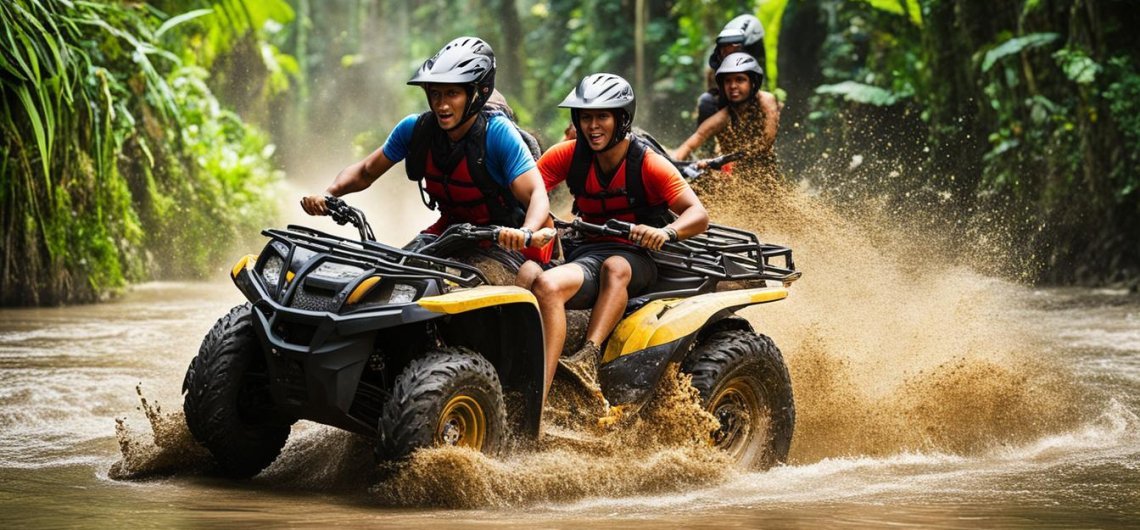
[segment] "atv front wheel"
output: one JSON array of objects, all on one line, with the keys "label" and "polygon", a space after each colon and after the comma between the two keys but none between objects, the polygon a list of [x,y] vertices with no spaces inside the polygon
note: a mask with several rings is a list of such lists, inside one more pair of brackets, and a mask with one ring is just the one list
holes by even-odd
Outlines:
[{"label": "atv front wheel", "polygon": [[437,445],[449,445],[466,447],[489,454],[498,453],[506,438],[506,409],[497,373],[489,361],[474,352],[461,349],[447,349],[428,353],[412,362],[396,379],[392,396],[385,405],[380,421],[382,455],[394,459],[406,457],[415,449]]},{"label": "atv front wheel", "polygon": [[276,409],[270,393],[268,369],[254,332],[250,303],[233,308],[228,314],[217,321],[205,338],[196,357],[191,361],[183,383],[184,409],[187,425],[194,438],[211,452],[225,474],[237,478],[253,477],[275,460],[286,442],[293,420],[283,418]]},{"label": "atv front wheel", "polygon": [[737,464],[746,469],[764,469],[785,461],[790,447],[795,418],[794,404],[790,378],[780,352],[769,337],[745,330],[727,330],[714,333],[699,344],[687,357],[682,370],[692,375],[692,384],[699,392],[707,410],[717,418],[721,425],[712,435],[712,443],[729,454]]}]

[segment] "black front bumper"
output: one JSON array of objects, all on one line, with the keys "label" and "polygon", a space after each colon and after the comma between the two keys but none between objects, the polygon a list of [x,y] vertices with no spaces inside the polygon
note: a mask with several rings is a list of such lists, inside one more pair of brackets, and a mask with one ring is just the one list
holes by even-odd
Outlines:
[{"label": "black front bumper", "polygon": [[[384,389],[362,382],[362,375],[373,355],[379,355],[376,342],[379,331],[440,317],[415,303],[393,305],[348,315],[291,308],[274,301],[257,281],[252,280],[250,271],[244,269],[234,277],[235,283],[252,302],[256,332],[267,360],[273,398],[283,415],[310,420],[367,435],[375,435],[378,427],[375,420],[387,394]],[[385,344],[386,348],[399,347],[399,344]]]}]

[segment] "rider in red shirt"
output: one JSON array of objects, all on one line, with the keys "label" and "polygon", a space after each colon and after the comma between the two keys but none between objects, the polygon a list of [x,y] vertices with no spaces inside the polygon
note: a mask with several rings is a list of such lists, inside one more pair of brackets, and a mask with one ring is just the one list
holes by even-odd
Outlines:
[{"label": "rider in red shirt", "polygon": [[546,369],[545,388],[548,392],[566,337],[566,309],[593,308],[583,348],[561,363],[584,382],[594,385],[601,346],[620,320],[629,298],[642,292],[656,281],[657,267],[647,250],[659,250],[666,241],[683,239],[706,231],[709,220],[706,210],[674,166],[631,135],[635,104],[632,87],[623,78],[610,74],[595,74],[586,77],[559,106],[569,108],[578,139],[557,144],[542,156],[537,165],[548,190],[565,180],[574,198],[575,213],[588,223],[601,224],[612,218],[634,223],[629,239],[601,237],[563,240],[567,263],[544,272],[537,263],[527,262],[520,270],[518,284],[533,290],[539,304],[545,337]]}]

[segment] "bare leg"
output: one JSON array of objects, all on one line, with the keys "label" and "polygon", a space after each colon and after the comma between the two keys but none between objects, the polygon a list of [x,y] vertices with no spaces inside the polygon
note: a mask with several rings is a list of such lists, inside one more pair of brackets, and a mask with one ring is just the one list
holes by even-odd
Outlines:
[{"label": "bare leg", "polygon": [[601,268],[599,294],[594,306],[587,331],[586,339],[600,346],[613,330],[624,312],[628,299],[627,287],[630,283],[632,272],[630,264],[624,257],[616,256],[611,256],[604,261]]},{"label": "bare leg", "polygon": [[540,265],[534,261],[528,260],[520,268],[516,276],[515,285],[530,290],[535,280],[543,271]]},{"label": "bare leg", "polygon": [[578,290],[584,282],[584,274],[581,268],[575,265],[566,264],[541,273],[532,283],[532,288],[539,305],[545,341],[545,359],[546,369],[544,385],[544,399],[550,388],[566,337],[566,321],[565,304]]}]

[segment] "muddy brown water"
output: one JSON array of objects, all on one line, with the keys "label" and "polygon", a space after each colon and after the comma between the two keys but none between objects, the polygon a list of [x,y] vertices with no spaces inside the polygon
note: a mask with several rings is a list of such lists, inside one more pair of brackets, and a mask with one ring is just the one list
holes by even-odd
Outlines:
[{"label": "muddy brown water", "polygon": [[769,239],[794,245],[804,277],[783,302],[742,312],[781,347],[789,365],[796,394],[797,426],[788,464],[763,472],[737,472],[698,440],[707,423],[687,400],[683,380],[663,390],[661,404],[602,446],[559,445],[495,459],[457,449],[428,450],[396,470],[376,468],[366,439],[311,423],[298,423],[282,456],[261,475],[246,482],[215,477],[208,457],[188,439],[179,415],[183,372],[213,321],[242,299],[221,270],[214,282],[140,284],[119,300],[94,306],[0,310],[0,518],[5,527],[351,525],[529,527],[615,526],[630,527],[881,527],[888,524],[928,527],[1135,527],[1140,518],[1140,297],[1120,290],[1033,289],[945,265],[904,247],[865,256],[866,243],[880,240],[808,202],[775,211],[733,206],[771,200],[772,189],[742,202],[709,205],[720,220],[760,231]]}]

